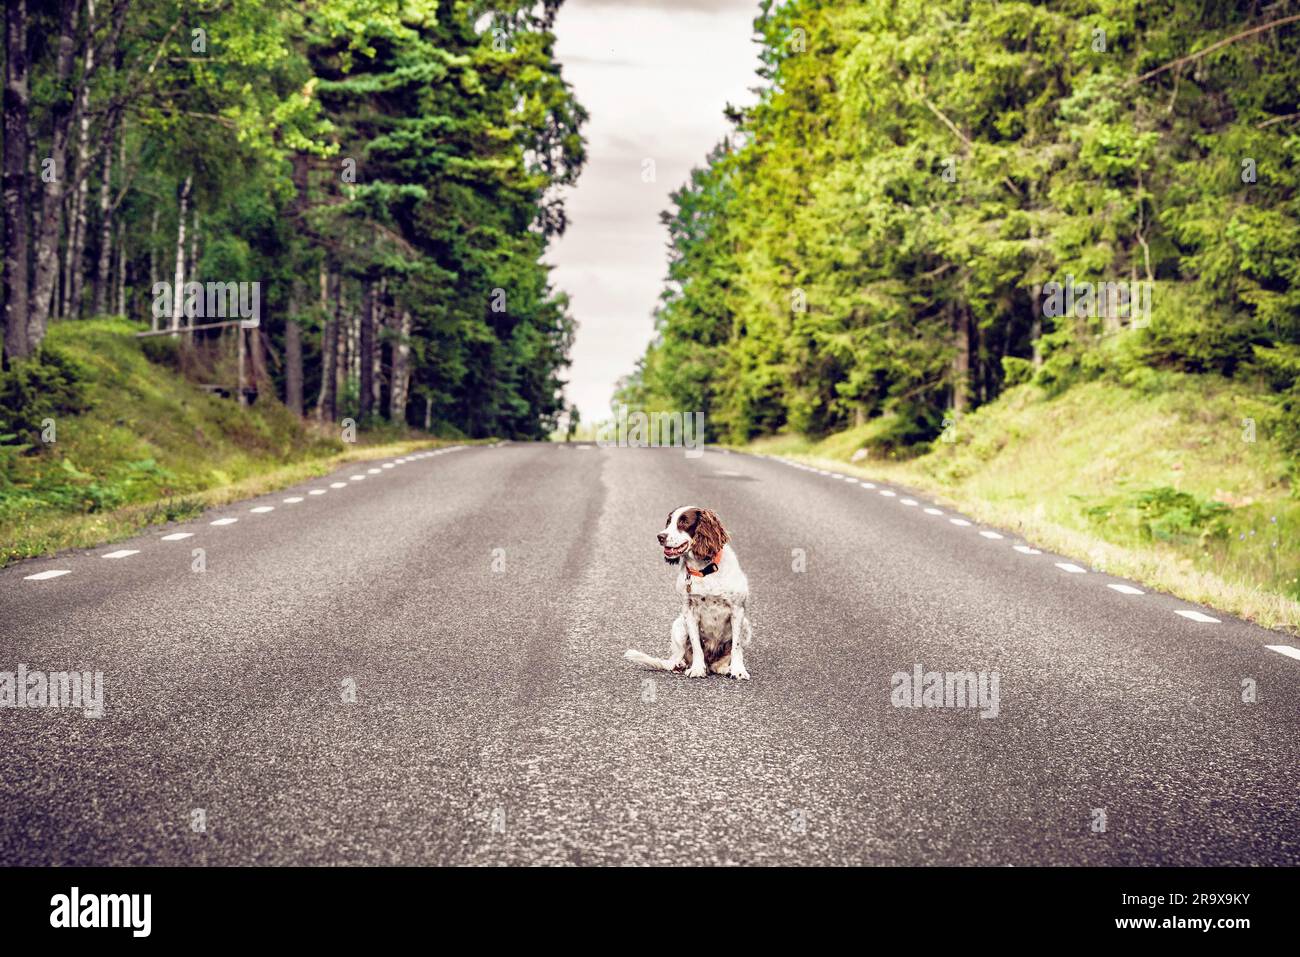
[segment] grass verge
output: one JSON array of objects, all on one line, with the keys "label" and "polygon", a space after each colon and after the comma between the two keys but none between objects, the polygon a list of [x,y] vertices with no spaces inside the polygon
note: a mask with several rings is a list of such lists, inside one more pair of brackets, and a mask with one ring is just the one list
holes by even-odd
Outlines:
[{"label": "grass verge", "polygon": [[391,426],[357,433],[355,443],[345,441],[341,430],[307,425],[272,397],[264,397],[249,408],[208,393],[183,373],[172,339],[135,340],[138,327],[121,319],[53,323],[40,362],[5,374],[0,409],[0,566],[67,548],[92,547],[131,536],[146,527],[192,517],[206,508],[258,495],[326,473],[347,462],[399,455],[446,442]]},{"label": "grass verge", "polygon": [[1300,551],[1295,548],[1300,508],[1287,479],[1289,462],[1267,436],[1270,408],[1258,391],[1226,379],[1170,374],[1134,387],[1108,382],[1087,382],[1053,398],[1032,386],[1021,386],[959,421],[927,452],[911,460],[861,455],[890,424],[879,421],[817,440],[787,434],[753,441],[744,450],[787,457],[849,474],[908,486],[983,522],[1015,532],[1034,545],[1084,560],[1096,569],[1293,634],[1300,633]]}]

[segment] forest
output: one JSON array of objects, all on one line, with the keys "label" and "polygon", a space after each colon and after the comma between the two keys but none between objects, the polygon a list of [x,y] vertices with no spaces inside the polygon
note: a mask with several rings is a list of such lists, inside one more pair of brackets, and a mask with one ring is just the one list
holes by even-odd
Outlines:
[{"label": "forest", "polygon": [[763,49],[757,104],[730,110],[731,131],[678,191],[663,219],[672,235],[668,279],[657,310],[655,339],[619,391],[620,402],[652,409],[703,409],[712,439],[742,442],[778,433],[824,436],[872,422],[872,454],[903,458],[926,450],[962,417],[1020,383],[1034,383],[1050,395],[1096,379],[1158,388],[1163,371],[1252,382],[1273,397],[1268,421],[1258,425],[1296,457],[1300,440],[1300,4],[1179,0],[896,2],[795,0],[764,4],[755,24]]},{"label": "forest", "polygon": [[[455,2],[444,0],[8,0],[5,13],[3,126],[4,372],[0,386],[0,434],[34,445],[42,414],[77,412],[77,364],[45,340],[51,325],[113,314],[167,334],[145,341],[150,356],[245,404],[273,398],[308,420],[386,423],[460,435],[535,438],[549,433],[562,406],[562,374],[575,328],[564,296],[552,288],[541,254],[566,225],[560,192],[583,168],[583,112],[551,54],[558,1]],[[255,292],[260,318],[242,325],[202,307],[214,288]]]}]

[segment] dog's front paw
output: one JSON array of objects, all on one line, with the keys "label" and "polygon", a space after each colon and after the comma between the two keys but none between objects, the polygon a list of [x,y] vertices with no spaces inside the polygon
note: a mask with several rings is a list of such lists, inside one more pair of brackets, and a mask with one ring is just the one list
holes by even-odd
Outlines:
[{"label": "dog's front paw", "polygon": [[743,665],[737,665],[733,663],[729,668],[728,675],[732,678],[742,680],[750,680],[750,675]]},{"label": "dog's front paw", "polygon": [[703,663],[696,661],[686,672],[687,677],[696,678],[706,677],[707,672]]}]

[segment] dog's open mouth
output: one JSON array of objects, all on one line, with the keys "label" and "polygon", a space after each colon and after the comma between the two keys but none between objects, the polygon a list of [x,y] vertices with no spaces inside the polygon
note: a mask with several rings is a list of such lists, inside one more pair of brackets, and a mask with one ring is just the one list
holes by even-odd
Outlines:
[{"label": "dog's open mouth", "polygon": [[678,546],[672,547],[665,546],[663,549],[664,558],[667,559],[678,557],[686,551],[690,543],[687,541]]}]

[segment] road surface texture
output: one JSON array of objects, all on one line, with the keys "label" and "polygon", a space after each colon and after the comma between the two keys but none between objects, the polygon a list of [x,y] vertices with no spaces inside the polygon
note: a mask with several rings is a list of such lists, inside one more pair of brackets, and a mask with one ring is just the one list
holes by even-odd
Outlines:
[{"label": "road surface texture", "polygon": [[[772,459],[729,453],[505,443],[367,464],[102,548],[0,569],[0,670],[102,671],[105,715],[95,720],[72,708],[1,708],[0,864],[31,864],[1216,864],[1300,864],[1300,662],[1286,652],[1297,641],[1158,593],[1122,594],[1119,580],[962,518],[928,501]],[[709,505],[721,515],[750,581],[755,640],[746,656],[751,682],[656,673],[621,659],[627,647],[664,655],[678,602],[654,535],[676,504]],[[997,673],[997,717],[969,707],[896,708],[894,674],[923,671]]]}]

